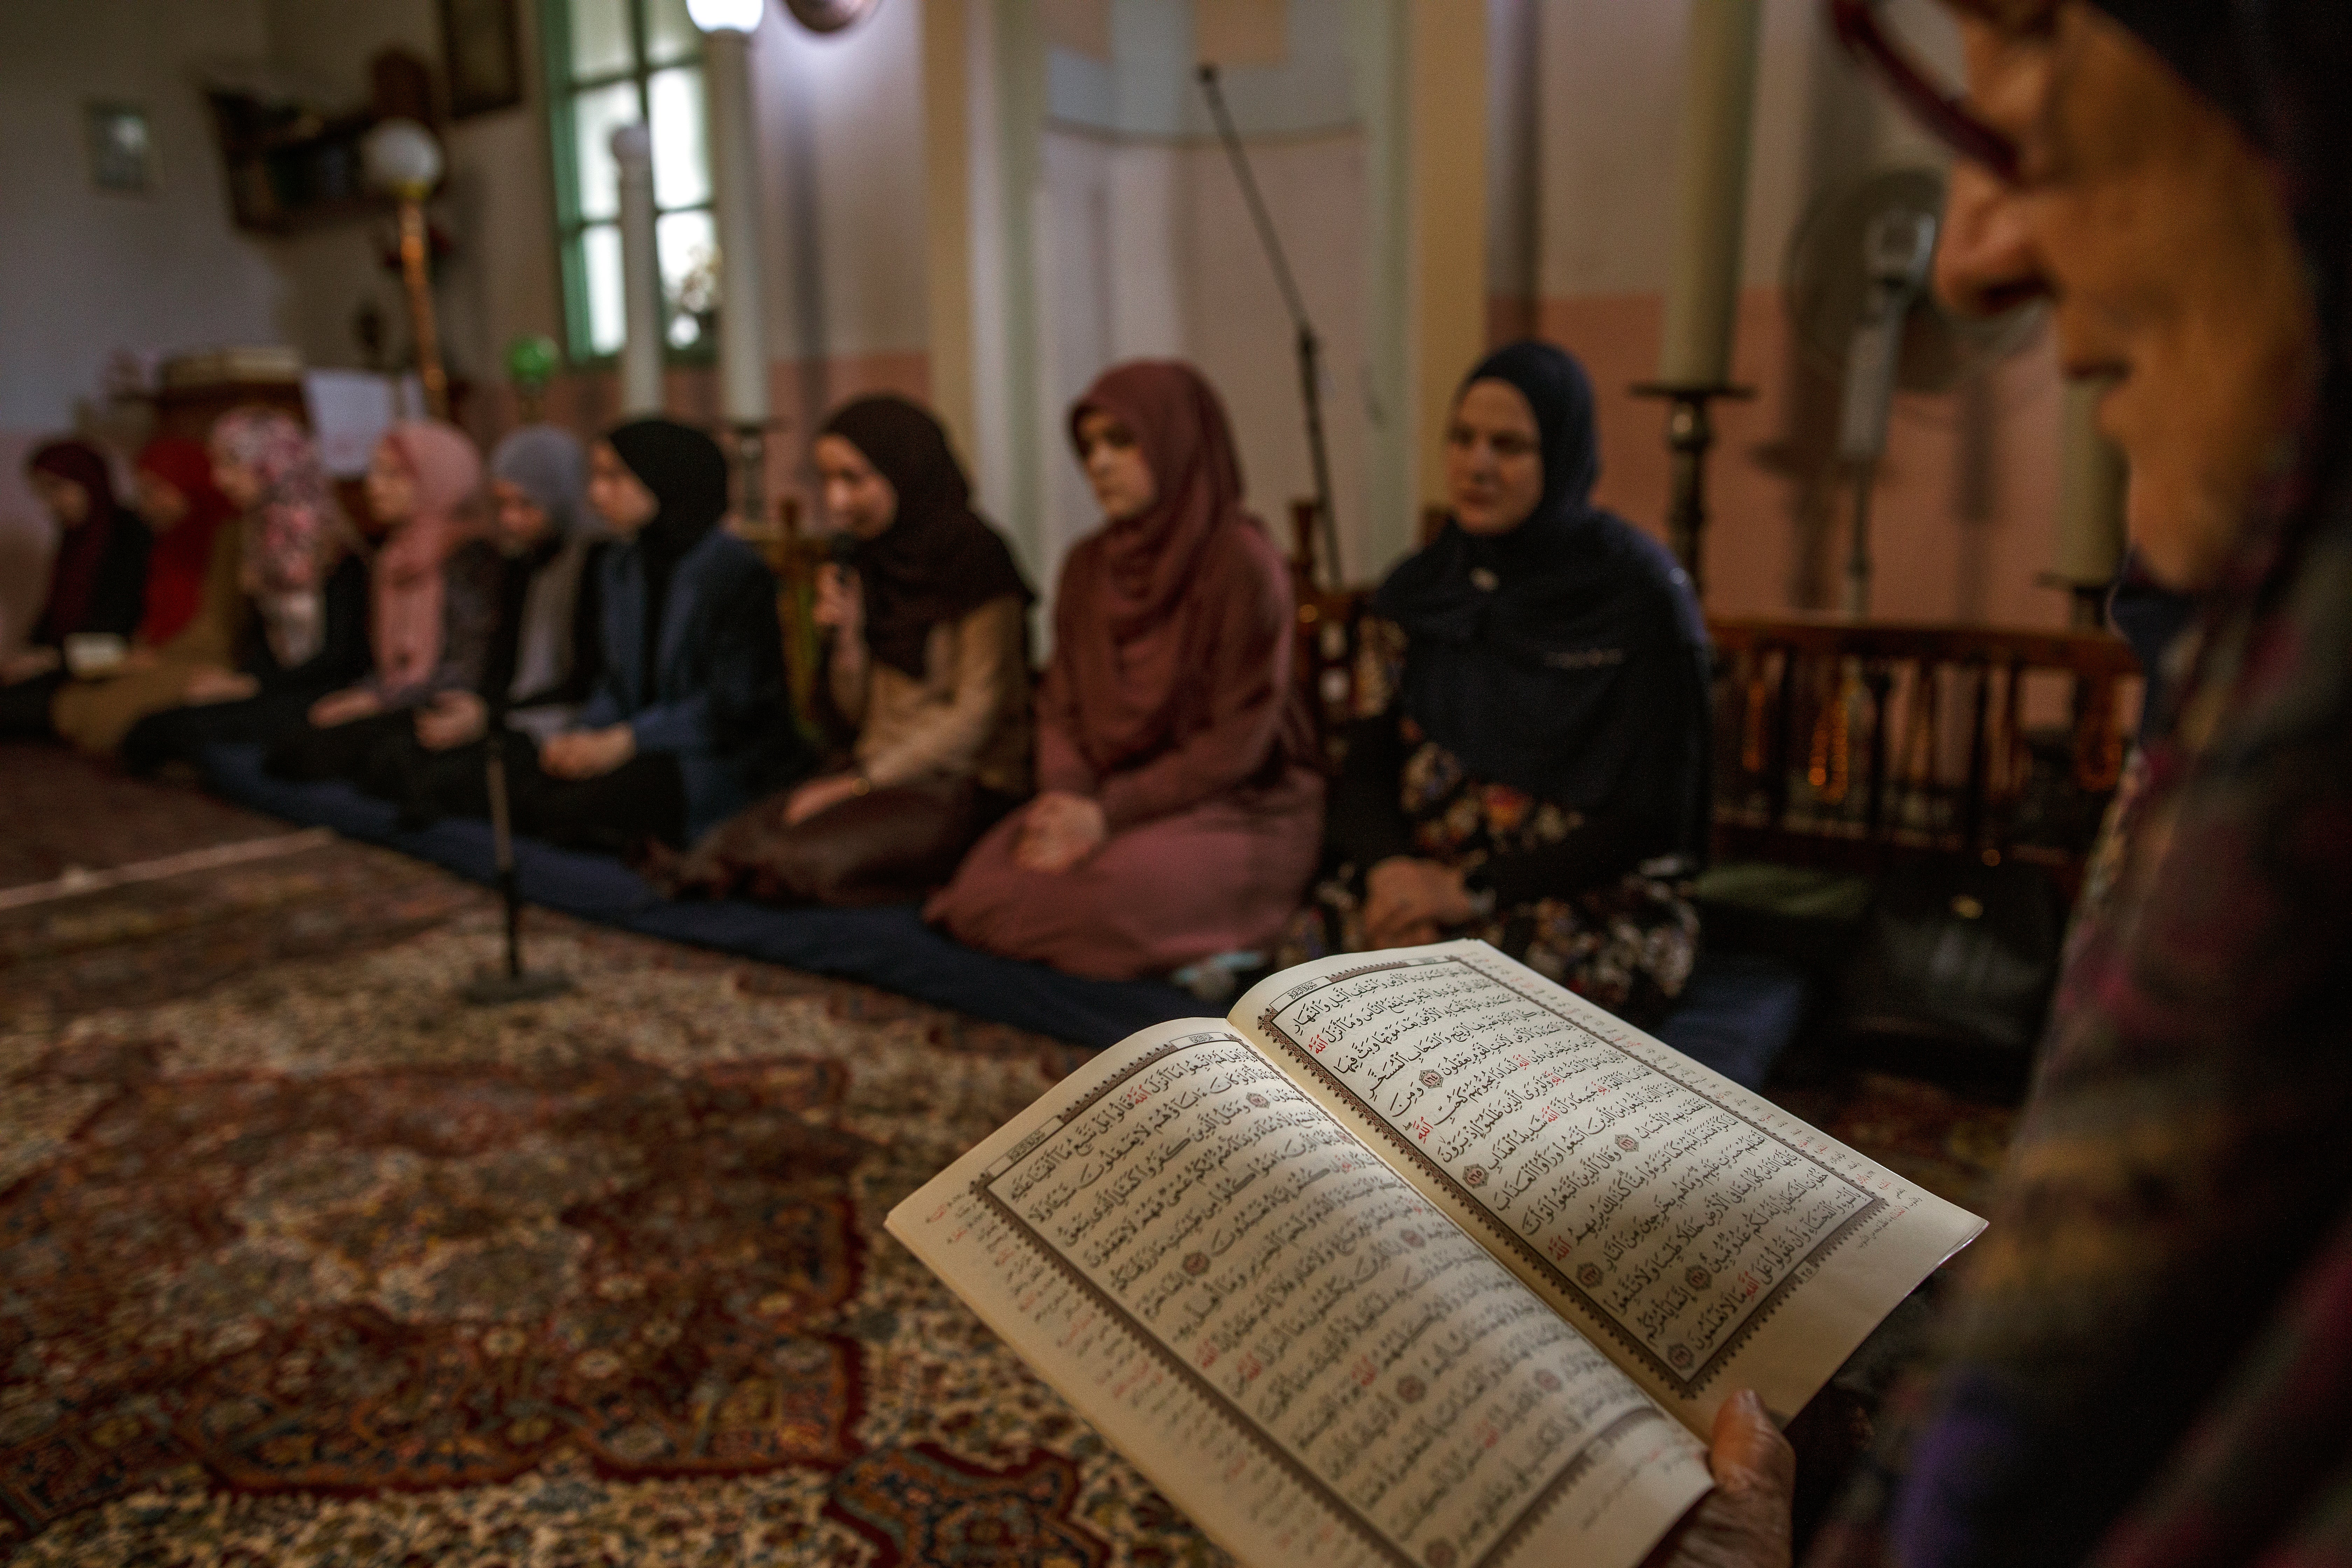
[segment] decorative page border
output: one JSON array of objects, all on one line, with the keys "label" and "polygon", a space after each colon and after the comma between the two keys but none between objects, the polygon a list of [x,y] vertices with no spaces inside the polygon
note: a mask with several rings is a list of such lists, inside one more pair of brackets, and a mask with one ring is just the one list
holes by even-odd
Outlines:
[{"label": "decorative page border", "polygon": [[[1198,1396],[1210,1409],[1395,1568],[1423,1568],[1402,1547],[1269,1435],[1221,1390],[1100,1288],[991,1189],[1056,1131],[1139,1074],[1177,1052],[1211,1044],[1234,1044],[1255,1051],[1249,1042],[1233,1035],[1203,1033],[1164,1042],[1068,1106],[973,1179],[971,1194],[997,1215],[1054,1270],[1125,1331],[1129,1339]],[[1669,1419],[1653,1405],[1628,1412],[1589,1438],[1477,1559],[1458,1568],[1492,1568],[1515,1550],[1569,1490],[1598,1464],[1610,1447],[1635,1426]]]},{"label": "decorative page border", "polygon": [[[1454,953],[1365,964],[1304,983],[1276,996],[1258,1018],[1258,1028],[1367,1122],[1380,1138],[1455,1197],[1515,1254],[1584,1310],[1590,1319],[1681,1396],[1693,1397],[1706,1386],[1836,1248],[1887,1206],[1887,1200],[1679,1074],[1639,1058],[1542,994]],[[1492,982],[1561,1019],[1570,1027],[1675,1083],[1861,1194],[1865,1203],[1791,1264],[1782,1279],[1759,1299],[1738,1328],[1686,1375],[1676,1371],[1583,1289],[1375,1110],[1274,1020],[1277,1013],[1321,989],[1370,973],[1454,964]]]}]

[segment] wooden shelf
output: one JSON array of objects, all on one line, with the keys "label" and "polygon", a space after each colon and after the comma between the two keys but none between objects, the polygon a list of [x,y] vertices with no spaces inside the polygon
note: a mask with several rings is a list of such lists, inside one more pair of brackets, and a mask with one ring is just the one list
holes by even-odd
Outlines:
[{"label": "wooden shelf", "polygon": [[385,118],[406,117],[437,124],[432,78],[425,62],[401,49],[386,49],[371,63],[374,99],[366,108],[331,115],[296,104],[273,104],[244,92],[217,88],[205,94],[227,176],[232,221],[247,232],[279,236],[388,216],[393,204],[368,188],[362,146],[364,137]]}]

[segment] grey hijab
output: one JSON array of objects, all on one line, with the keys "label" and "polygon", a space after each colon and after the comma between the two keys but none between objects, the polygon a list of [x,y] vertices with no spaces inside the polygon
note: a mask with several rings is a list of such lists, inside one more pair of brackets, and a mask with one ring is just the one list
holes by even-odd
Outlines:
[{"label": "grey hijab", "polygon": [[517,486],[548,514],[562,546],[535,571],[525,592],[513,678],[506,697],[516,700],[557,686],[569,675],[574,646],[572,625],[585,557],[602,531],[585,502],[587,459],[584,446],[568,431],[544,424],[520,428],[500,441],[490,460],[491,475]]}]

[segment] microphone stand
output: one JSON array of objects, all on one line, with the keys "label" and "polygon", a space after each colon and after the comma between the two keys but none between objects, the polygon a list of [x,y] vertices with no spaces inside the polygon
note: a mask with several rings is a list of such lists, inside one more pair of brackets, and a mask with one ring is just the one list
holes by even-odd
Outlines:
[{"label": "microphone stand", "polygon": [[1198,68],[1198,77],[1220,137],[1227,153],[1294,325],[1307,431],[1327,574],[1333,587],[1340,585],[1342,574],[1320,398],[1320,340],[1312,324],[1223,97],[1218,66],[1205,62]]},{"label": "microphone stand", "polygon": [[552,972],[531,973],[524,968],[520,938],[521,901],[518,864],[514,848],[506,755],[509,735],[503,701],[491,712],[485,744],[487,776],[498,882],[505,910],[505,962],[502,973],[486,970],[462,989],[463,999],[476,1005],[491,1006],[552,998],[575,989],[567,976]]}]

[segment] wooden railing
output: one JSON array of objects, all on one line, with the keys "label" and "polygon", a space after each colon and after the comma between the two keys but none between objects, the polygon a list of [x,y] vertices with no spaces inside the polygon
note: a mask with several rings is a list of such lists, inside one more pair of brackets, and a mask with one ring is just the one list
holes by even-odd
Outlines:
[{"label": "wooden railing", "polygon": [[1778,619],[1717,618],[1709,622],[1717,654],[1715,719],[1715,812],[1719,853],[1745,858],[1874,868],[1899,856],[2015,857],[2046,865],[2071,891],[2116,784],[2136,721],[2141,678],[2136,658],[2120,639],[2103,634]]},{"label": "wooden railing", "polygon": [[[2020,858],[2046,865],[2071,893],[2117,780],[2137,716],[2141,672],[2126,644],[2107,635],[1824,620],[1715,617],[1708,622],[1716,653],[1713,759],[1717,856],[1875,870],[1903,857]],[[1312,547],[1311,504],[1293,508],[1293,572],[1298,605],[1297,664],[1336,764],[1339,732],[1355,710],[1355,651],[1370,591],[1322,588]]]}]

